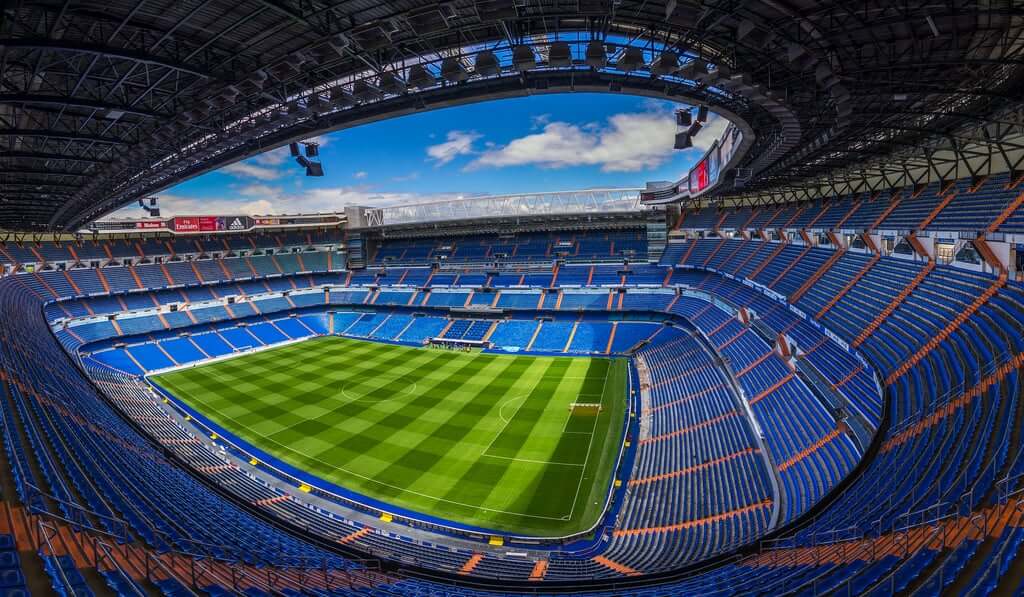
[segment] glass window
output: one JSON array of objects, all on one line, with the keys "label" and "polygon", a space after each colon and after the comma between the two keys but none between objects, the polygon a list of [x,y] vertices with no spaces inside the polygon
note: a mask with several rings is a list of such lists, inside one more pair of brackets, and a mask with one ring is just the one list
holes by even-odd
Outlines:
[{"label": "glass window", "polygon": [[937,260],[941,263],[948,264],[953,260],[954,256],[955,245],[947,243],[936,243],[936,254]]}]

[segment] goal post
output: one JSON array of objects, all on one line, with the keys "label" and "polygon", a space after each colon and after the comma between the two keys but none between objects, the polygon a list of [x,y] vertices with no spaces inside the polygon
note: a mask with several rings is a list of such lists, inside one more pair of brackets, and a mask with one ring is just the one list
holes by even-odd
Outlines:
[{"label": "goal post", "polygon": [[601,403],[588,403],[574,402],[569,405],[570,413],[574,415],[581,415],[596,416],[601,412],[602,408]]}]

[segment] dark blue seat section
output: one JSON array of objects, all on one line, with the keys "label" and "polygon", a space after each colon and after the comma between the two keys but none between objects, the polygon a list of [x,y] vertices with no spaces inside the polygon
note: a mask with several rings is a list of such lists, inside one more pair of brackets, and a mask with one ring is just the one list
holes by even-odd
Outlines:
[{"label": "dark blue seat section", "polygon": [[[668,328],[658,335],[658,342],[642,348],[636,356],[649,376],[640,380],[651,385],[650,402],[645,405],[645,429],[638,438],[636,465],[618,528],[605,555],[612,560],[638,570],[659,569],[699,560],[749,542],[766,532],[772,517],[772,490],[765,461],[725,374],[715,364],[715,356],[698,338],[679,328]],[[568,573],[569,562],[551,561],[550,579]],[[694,521],[712,520],[701,525]]]},{"label": "dark blue seat section", "polygon": [[552,233],[529,232],[498,237],[486,235],[470,235],[446,238],[411,240],[407,239],[385,240],[370,259],[373,265],[399,264],[404,265],[439,263],[452,264],[479,264],[501,261],[513,263],[532,262],[551,262],[557,258],[573,261],[621,261],[625,259],[643,261],[647,255],[646,231],[638,229],[613,231],[567,231]]},{"label": "dark blue seat section", "polygon": [[[123,517],[152,548],[215,554],[237,560],[289,565],[311,558],[344,567],[348,565],[344,560],[323,552],[261,522],[210,491],[164,459],[158,450],[130,427],[82,379],[67,375],[71,366],[36,318],[24,317],[6,322],[0,335],[0,359],[11,380],[26,388],[46,388],[46,400],[59,400],[58,416],[42,416],[42,408],[53,408],[55,403],[44,405],[42,395],[11,389],[11,399],[22,421],[33,420],[40,426],[40,435],[30,431],[26,448],[35,452],[54,449],[62,462],[77,462],[76,468],[58,468],[57,461],[39,460],[43,478],[34,478],[24,459],[27,454],[11,448],[10,435],[4,439],[17,472],[15,482],[23,499],[27,499],[25,483],[48,488],[66,507],[76,501],[64,483],[73,483],[86,508],[108,517]],[[33,308],[34,298],[17,291],[7,279],[0,281],[0,302],[7,313]],[[190,436],[174,431],[174,436],[185,440]],[[116,441],[119,447],[111,451],[109,444]],[[77,516],[70,510],[65,511],[67,517]],[[163,426],[170,433],[173,426]],[[196,452],[193,457],[206,457]]]},{"label": "dark blue seat section", "polygon": [[[948,188],[940,188],[939,183],[931,183],[918,192],[911,188],[899,189],[899,203],[886,215],[893,193],[859,193],[780,207],[746,208],[728,209],[716,212],[711,208],[686,212],[678,224],[677,228],[705,230],[717,227],[723,230],[818,229],[826,230],[835,229],[863,230],[873,227],[882,230],[909,231],[920,229],[951,231],[979,231],[991,226],[1000,214],[1009,208],[1022,191],[1021,187],[1012,187],[1008,172],[985,177],[976,187],[971,179],[960,179]],[[1024,210],[1016,209],[995,229],[999,232],[1024,233]],[[663,255],[662,264],[678,264],[679,254],[674,250]]]},{"label": "dark blue seat section", "polygon": [[13,535],[0,535],[0,595],[19,597],[28,595],[24,577],[20,567],[20,560]]},{"label": "dark blue seat section", "polygon": [[851,470],[861,455],[846,433],[840,430],[838,423],[794,372],[792,366],[781,358],[753,331],[717,307],[708,308],[706,301],[683,297],[673,306],[673,311],[689,318],[725,358],[765,435],[765,441],[785,487],[786,507],[782,520],[790,521],[817,502]]},{"label": "dark blue seat section", "polygon": [[[894,380],[888,387],[896,423],[876,460],[816,526],[820,529],[862,525],[864,520],[874,520],[874,528],[896,525],[902,513],[931,505],[960,501],[960,509],[975,508],[985,503],[980,495],[996,481],[1019,473],[1022,463],[1020,448],[1009,441],[1012,430],[1019,425],[1019,357],[1024,346],[1018,332],[1022,301],[1021,289],[1011,283],[973,314],[906,375]],[[995,281],[991,276],[939,266],[926,276],[920,286],[861,344],[860,351],[877,369],[882,380],[944,327]],[[694,271],[677,277],[757,312],[772,329],[786,331],[810,363],[852,400],[866,417],[879,421],[882,411],[871,377],[862,375],[854,358],[844,365],[839,356],[849,353],[829,350],[833,343],[818,344],[823,334],[815,327],[797,320],[779,304],[751,288],[730,280],[711,280],[703,273]],[[851,343],[923,268],[921,263],[887,257],[880,260],[820,319],[843,339]],[[809,312],[822,308],[871,258],[851,252],[841,258],[819,282],[826,290],[811,289],[797,305]],[[893,495],[888,504],[877,504],[865,495]],[[943,566],[957,568],[957,563],[944,553]],[[711,239],[702,242],[708,251],[721,241]],[[987,438],[980,446],[974,438]]]},{"label": "dark blue seat section", "polygon": [[[615,285],[638,275],[650,286],[686,285],[751,314],[753,326],[695,296],[630,288],[624,295],[606,289],[574,290],[519,299],[516,292],[452,292],[449,305],[491,304],[496,297],[513,309],[604,310],[667,310],[693,321],[694,332],[647,323],[548,320],[456,321],[447,331],[476,339],[489,332],[497,345],[551,351],[624,350],[653,337],[638,353],[648,365],[643,429],[637,437],[637,468],[618,524],[599,553],[550,555],[545,579],[621,577],[623,566],[644,572],[696,561],[748,542],[768,530],[774,510],[783,525],[820,499],[854,466],[859,452],[850,428],[855,417],[875,426],[890,416],[876,455],[816,517],[772,544],[783,557],[840,530],[859,540],[926,525],[923,512],[945,519],[969,515],[1011,497],[1024,470],[1019,440],[1022,290],[1012,281],[976,309],[971,303],[997,281],[991,276],[938,265],[872,332],[860,335],[922,270],[922,262],[886,256],[867,268],[872,256],[850,250],[796,301],[806,319],[756,286],[791,297],[832,256],[832,249],[733,238],[672,242],[663,262],[688,266],[677,270],[611,264],[639,237],[545,233],[531,237],[412,241],[390,253],[430,262],[438,253],[470,265],[511,253],[542,265],[491,275],[474,268],[438,274],[419,266],[334,275],[335,284],[436,283],[503,286]],[[284,274],[309,270],[327,256],[289,253],[84,270],[22,274],[0,280],[0,356],[9,400],[3,402],[5,445],[22,497],[27,482],[47,488],[62,509],[77,501],[97,514],[124,519],[151,549],[193,551],[269,567],[317,561],[345,570],[354,564],[310,546],[242,511],[182,472],[123,420],[64,357],[61,346],[72,348],[88,338],[118,337],[113,324],[105,321],[58,330],[56,343],[39,316],[41,300],[93,293],[106,282],[112,291],[153,290],[49,305],[46,316],[64,318],[308,287],[319,278]],[[169,420],[128,373],[304,336],[306,330],[402,340],[440,333],[448,319],[379,313],[312,314],[288,320],[289,299],[272,298],[248,304],[195,309],[196,324],[183,312],[118,318],[123,335],[146,337],[146,342],[98,352],[83,361],[121,410],[196,469],[215,469],[223,462]],[[975,563],[966,584],[977,594],[994,591],[1019,553],[1021,533],[1013,526],[997,537],[959,542],[947,549],[918,548],[893,555],[831,563],[768,564],[757,558],[728,563],[649,593],[840,592],[886,594],[914,587],[937,593]],[[787,210],[794,224],[862,229],[881,217],[887,205],[881,198],[859,195]],[[370,532],[351,543],[357,547],[397,553],[441,569],[457,570],[470,554]],[[696,221],[732,226],[779,227],[783,210],[711,211],[686,212],[680,226]],[[326,520],[286,499],[272,504],[273,513],[305,523],[335,541],[360,529],[352,523]],[[526,578],[533,565],[488,554],[477,574]],[[905,227],[938,204],[923,194],[902,204],[883,221]],[[223,481],[249,502],[282,495],[245,475],[230,474]],[[994,178],[973,193],[958,182],[956,196],[932,223],[940,228],[963,202],[1005,183]],[[169,250],[167,243],[118,243],[83,250],[118,256]],[[403,580],[367,592],[419,595],[445,589],[427,581]],[[356,288],[330,295],[333,304],[360,303],[369,295]],[[565,265],[541,283],[551,253],[585,264]],[[783,337],[796,358],[783,357],[764,330]],[[42,250],[8,245],[7,253],[28,259]],[[830,393],[842,397],[846,422],[826,402]],[[19,437],[10,435],[14,418],[34,423]],[[753,279],[753,287],[713,273],[711,269]],[[864,276],[831,306],[840,289],[861,271]],[[418,298],[409,290],[385,289],[383,306],[392,294]],[[93,365],[105,351],[116,370]],[[24,466],[32,453],[57,456],[37,459],[38,468]],[[189,338],[177,335],[176,327],[200,326]],[[236,325],[235,317],[262,317],[250,325]],[[916,364],[899,376],[901,365],[917,353]],[[746,427],[746,403],[759,430]],[[63,562],[53,558],[47,570],[63,570]],[[772,499],[774,477],[784,500]],[[175,253],[192,250],[187,243],[174,243]],[[278,246],[254,236],[250,245]],[[808,371],[825,381],[813,388]],[[52,257],[70,248],[46,249]]]}]

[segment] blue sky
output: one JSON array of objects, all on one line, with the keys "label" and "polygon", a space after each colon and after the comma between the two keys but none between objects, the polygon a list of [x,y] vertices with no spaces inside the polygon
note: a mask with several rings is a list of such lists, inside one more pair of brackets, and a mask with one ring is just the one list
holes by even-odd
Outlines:
[{"label": "blue sky", "polygon": [[[158,195],[164,215],[232,213],[267,214],[329,211],[356,204],[374,206],[417,202],[456,196],[642,186],[646,181],[679,179],[724,127],[724,121],[714,122],[697,137],[697,148],[678,152],[671,149],[675,129],[673,111],[678,104],[632,96],[580,93],[540,95],[430,111],[336,132],[318,138],[325,176],[321,178],[304,177],[304,172],[290,157],[284,147],[185,182]],[[125,208],[115,216],[140,216],[139,208]]]}]

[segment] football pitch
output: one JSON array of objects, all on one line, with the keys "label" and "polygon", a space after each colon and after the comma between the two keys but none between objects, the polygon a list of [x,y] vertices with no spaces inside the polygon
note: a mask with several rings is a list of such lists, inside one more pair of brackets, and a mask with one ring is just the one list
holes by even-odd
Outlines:
[{"label": "football pitch", "polygon": [[[162,388],[235,436],[289,464],[339,486],[392,505],[465,524],[521,535],[560,536],[582,531],[594,524],[602,513],[613,468],[621,446],[628,373],[626,359],[486,354],[400,346],[335,337],[323,337],[153,377]],[[599,414],[569,407],[573,403],[601,403]]]}]

